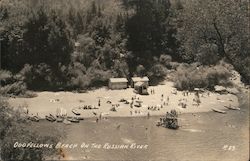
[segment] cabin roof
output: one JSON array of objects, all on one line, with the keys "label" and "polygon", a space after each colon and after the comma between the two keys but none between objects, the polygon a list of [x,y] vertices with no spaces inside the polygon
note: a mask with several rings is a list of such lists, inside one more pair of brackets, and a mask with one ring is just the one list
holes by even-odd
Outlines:
[{"label": "cabin roof", "polygon": [[128,80],[125,78],[110,78],[110,82],[113,83],[126,82],[127,84]]},{"label": "cabin roof", "polygon": [[144,83],[146,82],[136,82],[134,86],[136,86],[140,87],[146,84]]},{"label": "cabin roof", "polygon": [[133,77],[131,78],[133,82],[142,82],[149,81],[149,78],[147,77]]}]

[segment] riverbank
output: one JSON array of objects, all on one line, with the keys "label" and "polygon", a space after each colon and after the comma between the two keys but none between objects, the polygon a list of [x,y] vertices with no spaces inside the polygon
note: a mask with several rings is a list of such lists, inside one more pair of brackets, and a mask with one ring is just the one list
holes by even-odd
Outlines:
[{"label": "riverbank", "polygon": [[[168,111],[174,109],[181,113],[190,113],[207,112],[214,108],[222,110],[228,110],[223,106],[239,107],[239,102],[237,96],[232,94],[221,94],[208,91],[199,94],[200,103],[198,104],[194,101],[197,97],[194,92],[185,92],[176,90],[173,86],[173,82],[167,82],[167,81],[157,86],[150,86],[148,90],[150,95],[139,95],[134,93],[132,88],[120,90],[110,90],[106,88],[102,88],[84,93],[62,92],[37,92],[37,97],[31,98],[9,98],[8,101],[14,108],[23,107],[28,108],[29,114],[38,115],[43,118],[47,115],[51,114],[55,115],[61,109],[67,112],[67,116],[75,116],[72,112],[73,109],[77,109],[81,116],[86,118],[93,117],[97,117],[101,114],[110,117],[134,117],[151,115],[152,116],[158,116],[163,115]],[[121,98],[127,100],[127,104],[120,102]],[[135,107],[140,104],[136,102],[141,102],[141,107]],[[115,111],[111,111],[111,107],[115,107]],[[90,107],[93,109],[84,109],[84,107]],[[181,104],[187,104],[184,106]]]}]

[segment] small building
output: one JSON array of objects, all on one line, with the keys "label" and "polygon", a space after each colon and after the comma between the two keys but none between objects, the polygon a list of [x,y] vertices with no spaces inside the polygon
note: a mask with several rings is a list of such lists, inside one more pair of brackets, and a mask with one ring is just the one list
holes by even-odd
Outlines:
[{"label": "small building", "polygon": [[148,84],[145,82],[138,82],[134,84],[134,88],[136,93],[143,95],[147,95],[148,94],[147,87],[148,89]]},{"label": "small building", "polygon": [[110,89],[124,89],[128,87],[128,80],[125,78],[110,78],[109,80],[109,84],[108,85]]},{"label": "small building", "polygon": [[144,86],[145,84],[147,88],[149,85],[149,78],[147,77],[132,77],[131,80],[131,87],[134,88],[135,84],[138,82],[143,82],[144,84]]}]

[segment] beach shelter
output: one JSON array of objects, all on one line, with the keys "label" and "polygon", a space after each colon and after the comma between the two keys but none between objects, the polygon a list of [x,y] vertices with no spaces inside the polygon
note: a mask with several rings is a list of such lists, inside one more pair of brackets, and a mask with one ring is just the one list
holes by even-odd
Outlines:
[{"label": "beach shelter", "polygon": [[124,89],[128,87],[128,80],[125,78],[110,78],[109,81],[109,85],[108,85],[110,89]]},{"label": "beach shelter", "polygon": [[134,84],[134,88],[136,92],[136,93],[141,94],[148,94],[147,90],[148,86],[149,85],[145,82],[138,82]]},{"label": "beach shelter", "polygon": [[131,87],[134,88],[136,83],[141,82],[145,83],[145,84],[148,88],[149,82],[149,78],[145,76],[146,77],[132,77],[131,80]]}]

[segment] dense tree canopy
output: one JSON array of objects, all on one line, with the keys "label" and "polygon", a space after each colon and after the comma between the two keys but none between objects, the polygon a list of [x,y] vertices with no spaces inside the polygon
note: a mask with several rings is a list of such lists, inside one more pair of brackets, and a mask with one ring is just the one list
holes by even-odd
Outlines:
[{"label": "dense tree canopy", "polygon": [[[111,0],[104,1],[94,0],[69,1],[71,0],[50,0],[46,1],[38,0],[19,1],[15,0],[2,0],[0,8],[0,25],[2,68],[12,72],[16,83],[22,83],[24,87],[35,90],[81,89],[106,84],[109,77],[129,77],[135,75],[146,75],[155,80],[164,78],[168,68],[177,67],[171,61],[199,62],[203,65],[213,65],[223,58],[234,66],[246,80],[249,80],[249,39],[248,28],[247,1],[227,0],[218,1],[198,0],[191,1],[185,0],[172,1],[168,0],[123,0],[119,1]],[[137,69],[144,68],[143,72]]]},{"label": "dense tree canopy", "polygon": [[[179,14],[178,19],[182,25],[178,30],[178,37],[182,44],[180,49],[183,57],[190,62],[198,61],[204,64],[210,63],[208,64],[216,63],[216,58],[218,63],[219,59],[225,58],[230,63],[248,80],[249,80],[249,49],[249,29],[249,25],[248,2],[243,0],[244,1],[230,0],[222,0],[218,1],[214,0],[209,1],[199,0],[194,1],[186,2],[186,4]],[[242,66],[240,62],[244,63],[245,67]]]}]

